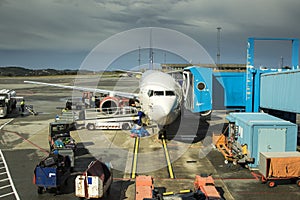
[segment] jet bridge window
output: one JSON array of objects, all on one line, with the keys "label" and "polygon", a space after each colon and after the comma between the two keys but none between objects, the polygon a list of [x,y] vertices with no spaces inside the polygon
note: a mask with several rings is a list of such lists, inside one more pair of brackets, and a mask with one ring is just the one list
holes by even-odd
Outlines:
[{"label": "jet bridge window", "polygon": [[164,91],[154,91],[154,95],[157,96],[164,96]]},{"label": "jet bridge window", "polygon": [[175,96],[175,92],[173,91],[166,91],[166,96]]},{"label": "jet bridge window", "polygon": [[205,83],[201,82],[200,81],[197,85],[197,88],[201,91],[205,89],[206,87]]}]

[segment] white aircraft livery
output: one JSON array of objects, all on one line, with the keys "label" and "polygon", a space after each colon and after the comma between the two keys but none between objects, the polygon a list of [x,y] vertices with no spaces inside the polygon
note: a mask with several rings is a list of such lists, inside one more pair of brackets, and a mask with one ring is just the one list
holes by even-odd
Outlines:
[{"label": "white aircraft livery", "polygon": [[23,81],[26,83],[37,84],[71,89],[76,90],[93,92],[95,95],[96,93],[108,95],[100,103],[100,109],[105,109],[106,106],[114,107],[118,107],[120,98],[136,98],[140,103],[141,111],[151,120],[162,126],[171,124],[180,114],[182,101],[182,91],[180,86],[178,82],[171,76],[169,74],[154,70],[149,70],[143,73],[139,84],[139,93],[130,93],[118,91],[113,91],[102,89],[98,89],[84,87],[72,86],[68,86],[57,84],[48,83],[32,81]]}]

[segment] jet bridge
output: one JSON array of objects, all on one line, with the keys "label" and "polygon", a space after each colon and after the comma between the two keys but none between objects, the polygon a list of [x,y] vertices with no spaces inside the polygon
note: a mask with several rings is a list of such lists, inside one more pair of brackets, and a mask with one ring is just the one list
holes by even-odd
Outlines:
[{"label": "jet bridge", "polygon": [[[299,91],[300,79],[300,73],[298,61],[299,61],[299,40],[294,38],[248,38],[247,61],[246,88],[246,112],[257,112],[262,110],[278,117],[295,122],[296,120],[296,113],[300,113],[300,105],[299,101],[300,97]],[[291,41],[292,45],[292,64],[291,69],[259,69],[254,67],[254,44],[256,40],[285,41]]]},{"label": "jet bridge", "polygon": [[[277,117],[294,122],[296,121],[296,113],[300,114],[300,102],[299,104],[300,94],[298,88],[300,84],[299,53],[299,40],[294,38],[248,38],[247,63],[246,69],[223,70],[191,66],[184,69],[183,76],[183,83],[182,87],[184,96],[184,102],[185,108],[193,112],[208,113],[212,108],[219,109],[236,110],[250,112],[258,112],[262,110]],[[292,46],[291,69],[258,68],[254,66],[254,44],[256,40],[260,41],[265,40],[275,41],[279,40],[291,42]]]}]

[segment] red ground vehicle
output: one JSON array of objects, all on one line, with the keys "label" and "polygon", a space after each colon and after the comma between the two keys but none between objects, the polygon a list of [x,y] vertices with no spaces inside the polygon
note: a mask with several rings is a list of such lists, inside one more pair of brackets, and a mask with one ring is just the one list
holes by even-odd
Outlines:
[{"label": "red ground vehicle", "polygon": [[213,180],[212,176],[202,176],[196,175],[194,183],[194,191],[188,190],[183,190],[179,192],[181,193],[165,192],[160,192],[158,188],[154,188],[153,184],[153,180],[151,176],[137,176],[136,179],[136,191],[135,200],[163,200],[184,199],[207,200],[221,200],[221,197],[214,184],[214,180]]},{"label": "red ground vehicle", "polygon": [[151,176],[137,176],[136,179],[136,191],[135,200],[144,200],[146,198],[152,199],[153,197],[153,191],[154,187],[153,184],[153,180]]},{"label": "red ground vehicle", "polygon": [[221,198],[220,194],[219,193],[216,189],[214,181],[212,177],[213,176],[202,176],[196,175],[194,183],[194,187],[195,193],[199,194],[198,195],[198,199],[203,199],[199,197],[205,197],[205,199],[214,200],[220,200]]}]

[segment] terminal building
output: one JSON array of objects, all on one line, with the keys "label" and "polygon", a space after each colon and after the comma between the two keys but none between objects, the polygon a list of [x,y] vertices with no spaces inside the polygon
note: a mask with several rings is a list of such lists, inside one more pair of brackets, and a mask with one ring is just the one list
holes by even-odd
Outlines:
[{"label": "terminal building", "polygon": [[162,70],[165,71],[182,70],[187,67],[192,66],[196,66],[209,68],[213,68],[213,70],[246,70],[246,64],[193,64],[188,63],[184,64],[161,64]]}]

